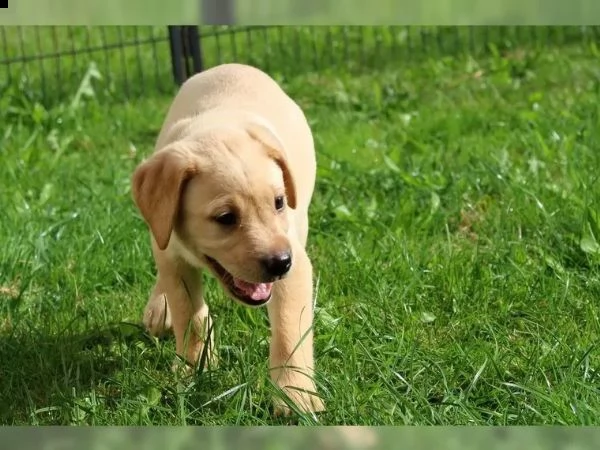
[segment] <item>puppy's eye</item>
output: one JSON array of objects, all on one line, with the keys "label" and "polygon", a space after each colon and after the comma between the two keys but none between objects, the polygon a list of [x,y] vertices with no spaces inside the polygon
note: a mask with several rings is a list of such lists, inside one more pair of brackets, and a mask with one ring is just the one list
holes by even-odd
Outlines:
[{"label": "puppy's eye", "polygon": [[277,196],[275,199],[275,209],[279,211],[283,209],[285,205],[284,197],[282,196]]},{"label": "puppy's eye", "polygon": [[230,212],[231,213],[225,213],[215,217],[215,221],[220,224],[222,225],[229,226],[235,225],[237,221],[237,218],[235,214]]}]

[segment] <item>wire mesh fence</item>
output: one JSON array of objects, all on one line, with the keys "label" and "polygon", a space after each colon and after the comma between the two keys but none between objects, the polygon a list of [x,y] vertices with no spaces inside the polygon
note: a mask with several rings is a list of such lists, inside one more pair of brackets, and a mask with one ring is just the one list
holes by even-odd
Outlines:
[{"label": "wire mesh fence", "polygon": [[73,93],[86,78],[92,78],[99,93],[124,95],[128,97],[149,89],[161,88],[171,84],[170,56],[168,33],[165,27],[53,27],[0,27],[0,45],[2,49],[0,65],[6,85],[14,88],[39,101],[61,100]]},{"label": "wire mesh fence", "polygon": [[476,56],[486,52],[505,52],[517,47],[530,46],[538,48],[560,45],[583,45],[593,50],[599,41],[600,27],[416,27],[396,26],[374,27],[339,26],[299,27],[264,26],[259,27],[223,26],[179,27],[187,29],[187,41],[167,27],[136,26],[126,27],[16,27],[2,26],[0,30],[0,88],[2,92],[13,91],[45,104],[64,100],[83,91],[93,90],[96,97],[108,97],[115,101],[153,93],[171,93],[178,83],[194,72],[225,62],[249,63],[281,77],[312,71],[342,70],[354,73],[387,66],[402,69],[403,65],[419,60],[464,55]]}]

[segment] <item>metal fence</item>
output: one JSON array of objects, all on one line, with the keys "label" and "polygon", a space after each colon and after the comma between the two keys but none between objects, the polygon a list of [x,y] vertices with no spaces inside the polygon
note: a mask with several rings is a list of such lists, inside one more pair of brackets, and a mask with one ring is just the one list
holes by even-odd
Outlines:
[{"label": "metal fence", "polygon": [[404,26],[364,27],[331,26],[307,27],[265,26],[261,27],[219,26],[154,27],[148,26],[114,27],[15,27],[1,26],[0,31],[0,93],[14,92],[45,104],[62,101],[82,91],[117,101],[151,93],[172,93],[176,85],[192,74],[220,63],[236,61],[252,64],[284,78],[308,71],[345,71],[355,73],[385,66],[401,69],[412,61],[468,54],[474,56],[487,52],[503,53],[517,47],[530,46],[540,49],[558,45],[583,45],[593,50],[599,41],[600,27],[408,27]]}]

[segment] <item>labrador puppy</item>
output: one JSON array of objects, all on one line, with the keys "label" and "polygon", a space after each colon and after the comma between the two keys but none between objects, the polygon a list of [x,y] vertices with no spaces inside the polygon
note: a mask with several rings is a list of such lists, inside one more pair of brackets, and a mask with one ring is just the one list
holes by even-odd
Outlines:
[{"label": "labrador puppy", "polygon": [[[312,265],[305,249],[309,227],[308,212],[316,178],[316,161],[312,133],[302,110],[271,77],[256,68],[239,64],[224,64],[194,75],[183,84],[171,105],[157,139],[154,152],[136,168],[132,178],[132,191],[135,202],[150,231],[152,251],[157,268],[157,279],[145,309],[143,321],[150,333],[157,335],[172,331],[175,336],[177,353],[194,366],[204,351],[213,360],[210,311],[203,298],[201,271],[206,270],[215,277],[230,298],[247,307],[267,306],[271,331],[270,366],[272,379],[302,412],[316,412],[325,409],[313,382],[313,354]],[[275,399],[275,413],[287,415],[292,411],[284,401]]]}]

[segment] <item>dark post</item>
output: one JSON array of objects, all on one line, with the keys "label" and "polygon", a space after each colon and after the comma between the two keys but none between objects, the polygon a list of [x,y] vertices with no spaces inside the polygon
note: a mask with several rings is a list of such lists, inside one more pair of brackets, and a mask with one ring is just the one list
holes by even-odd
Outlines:
[{"label": "dark post", "polygon": [[200,0],[201,2],[202,23],[210,25],[233,25],[235,21],[234,0]]},{"label": "dark post", "polygon": [[188,69],[188,76],[197,73],[201,72],[203,69],[203,61],[200,43],[200,35],[197,26],[187,26],[183,28],[185,28],[187,47],[188,53],[188,57],[191,58],[192,67]]},{"label": "dark post", "polygon": [[186,80],[187,76],[185,65],[184,45],[182,39],[182,31],[180,26],[168,26],[170,48],[173,74],[176,84],[181,85]]},{"label": "dark post", "polygon": [[203,70],[203,66],[198,27],[194,26],[168,26],[171,57],[173,74],[175,82],[180,85],[187,80],[190,76]]}]

